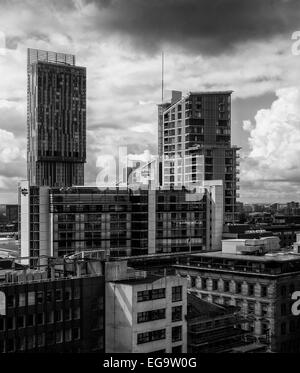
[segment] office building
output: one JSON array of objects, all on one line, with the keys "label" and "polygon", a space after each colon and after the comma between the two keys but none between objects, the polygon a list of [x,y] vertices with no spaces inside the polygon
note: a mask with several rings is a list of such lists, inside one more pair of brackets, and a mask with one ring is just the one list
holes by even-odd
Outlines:
[{"label": "office building", "polygon": [[158,151],[161,162],[161,185],[183,185],[187,186],[200,184],[205,180],[222,180],[224,188],[224,222],[233,222],[237,220],[238,212],[236,201],[238,195],[239,183],[238,172],[239,160],[238,147],[231,145],[231,91],[222,91],[218,92],[191,92],[183,98],[179,92],[175,92],[170,103],[158,105]]},{"label": "office building", "polygon": [[[187,302],[187,280],[178,276],[155,276],[142,271],[135,271],[127,272],[126,262],[120,262],[116,270],[116,263],[107,263],[106,270],[106,302],[105,306],[106,312],[106,339],[105,348],[107,353],[182,353],[187,352],[187,328],[186,324]],[[108,274],[108,266],[110,267],[112,274]]]},{"label": "office building", "polygon": [[86,160],[86,68],[76,66],[74,55],[32,49],[28,49],[27,68],[27,170],[29,183],[33,186],[55,186],[60,187],[84,184],[84,164]]},{"label": "office building", "polygon": [[32,352],[36,353],[51,352],[87,352],[104,353],[105,336],[104,321],[105,285],[103,272],[84,271],[88,263],[79,271],[67,271],[70,264],[63,266],[62,264],[55,267],[51,266],[43,269],[35,270],[30,270],[16,263],[10,266],[7,260],[0,262],[0,353]]},{"label": "office building", "polygon": [[162,188],[154,190],[142,189],[134,190],[126,188],[113,188],[100,190],[96,187],[76,187],[68,188],[30,187],[27,182],[20,182],[21,208],[21,257],[33,257],[50,256],[59,257],[81,251],[105,249],[111,257],[168,253],[191,252],[206,250],[215,250],[221,247],[223,203],[222,193],[222,185],[209,185],[205,188],[199,188],[192,191],[183,189],[166,190]]},{"label": "office building", "polygon": [[227,250],[211,253],[191,254],[190,258],[174,266],[181,275],[188,276],[190,289],[204,300],[209,302],[241,307],[241,315],[245,320],[242,326],[254,336],[256,341],[268,345],[268,350],[274,352],[300,352],[300,319],[291,313],[292,301],[291,295],[295,290],[300,288],[300,256],[292,253],[274,253],[268,252],[264,254],[256,251],[245,254],[238,250],[234,251],[232,246],[232,253]]}]

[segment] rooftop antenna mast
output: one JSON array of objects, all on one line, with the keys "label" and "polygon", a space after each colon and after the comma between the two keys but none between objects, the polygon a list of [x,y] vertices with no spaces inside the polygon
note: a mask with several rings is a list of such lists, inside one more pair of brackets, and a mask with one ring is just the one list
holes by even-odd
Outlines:
[{"label": "rooftop antenna mast", "polygon": [[164,53],[162,50],[162,74],[161,78],[162,78],[161,82],[162,84],[161,83],[162,87],[161,85],[162,91],[161,93],[162,97],[162,104],[164,100]]}]

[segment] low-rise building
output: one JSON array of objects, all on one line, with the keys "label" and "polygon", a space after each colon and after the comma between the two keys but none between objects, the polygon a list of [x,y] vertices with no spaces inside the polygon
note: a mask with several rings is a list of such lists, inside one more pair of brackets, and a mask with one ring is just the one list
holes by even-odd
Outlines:
[{"label": "low-rise building", "polygon": [[126,265],[124,261],[116,268],[114,263],[106,263],[114,274],[110,275],[107,267],[106,270],[106,353],[152,353],[156,352],[165,353],[179,353],[187,351],[187,326],[185,317],[187,313],[187,280],[179,276],[160,276],[150,275],[142,271],[127,272]]}]

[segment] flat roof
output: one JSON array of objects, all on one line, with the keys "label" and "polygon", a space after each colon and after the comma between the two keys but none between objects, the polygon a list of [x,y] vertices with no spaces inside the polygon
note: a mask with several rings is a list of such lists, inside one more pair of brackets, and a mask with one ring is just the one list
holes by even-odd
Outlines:
[{"label": "flat roof", "polygon": [[258,256],[251,255],[235,254],[225,253],[221,251],[216,251],[218,252],[197,253],[190,255],[193,257],[208,257],[225,259],[244,260],[260,262],[282,262],[295,261],[300,260],[300,255],[294,254],[280,254],[269,256],[268,255]]}]

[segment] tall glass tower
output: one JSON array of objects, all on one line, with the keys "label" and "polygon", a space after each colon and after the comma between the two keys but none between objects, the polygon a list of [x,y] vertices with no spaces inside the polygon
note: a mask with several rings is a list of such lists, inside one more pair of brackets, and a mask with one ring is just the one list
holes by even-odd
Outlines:
[{"label": "tall glass tower", "polygon": [[237,192],[239,179],[239,160],[238,147],[231,145],[231,97],[232,91],[218,91],[216,92],[191,92],[184,97],[180,96],[177,91],[173,96],[171,103],[162,104],[158,106],[159,115],[158,126],[158,149],[161,162],[161,184],[165,186],[191,186],[203,183],[205,181],[222,180],[224,189],[224,222],[234,222],[237,218],[237,210],[236,201],[239,196]]},{"label": "tall glass tower", "polygon": [[28,49],[27,64],[27,167],[29,184],[33,186],[53,186],[60,187],[84,184],[84,164],[86,160],[86,67],[75,66],[75,56],[73,55],[32,49]]}]

